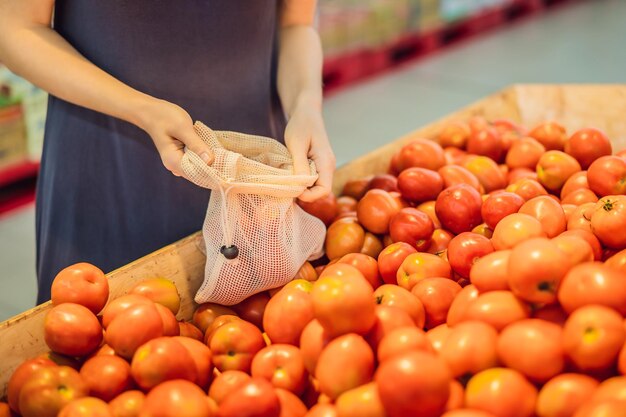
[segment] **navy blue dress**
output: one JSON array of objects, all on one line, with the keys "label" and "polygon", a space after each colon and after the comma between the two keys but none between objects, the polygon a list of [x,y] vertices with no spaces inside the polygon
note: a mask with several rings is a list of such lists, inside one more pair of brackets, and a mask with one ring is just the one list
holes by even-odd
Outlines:
[{"label": "navy blue dress", "polygon": [[[285,121],[275,86],[276,58],[277,0],[187,0],[183,1],[149,0],[56,0],[54,28],[89,60],[123,82],[141,91],[177,104],[189,112],[192,118],[218,130],[231,130],[283,139]],[[90,262],[108,272],[201,229],[209,198],[209,192],[173,175],[165,169],[149,136],[138,128],[120,120],[70,104],[55,97],[50,97],[36,207],[38,303],[49,300],[51,281],[62,268],[77,262]]]}]

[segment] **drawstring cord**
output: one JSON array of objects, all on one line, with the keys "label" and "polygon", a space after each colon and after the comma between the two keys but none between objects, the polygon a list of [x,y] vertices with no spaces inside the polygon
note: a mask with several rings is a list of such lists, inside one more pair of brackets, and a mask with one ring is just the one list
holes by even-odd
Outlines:
[{"label": "drawstring cord", "polygon": [[220,251],[225,258],[229,261],[233,261],[237,259],[239,254],[239,249],[233,243],[233,232],[229,222],[228,199],[233,188],[233,186],[223,187],[220,183],[218,189],[221,196],[221,207],[224,214],[221,218],[222,227],[224,238],[224,246],[220,247]]}]

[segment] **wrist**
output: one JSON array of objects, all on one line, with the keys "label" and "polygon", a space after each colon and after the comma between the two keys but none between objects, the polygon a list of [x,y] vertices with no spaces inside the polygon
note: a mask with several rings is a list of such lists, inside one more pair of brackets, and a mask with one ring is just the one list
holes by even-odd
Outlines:
[{"label": "wrist", "polygon": [[321,113],[322,111],[322,96],[321,91],[304,91],[298,95],[292,107],[288,113],[290,117],[295,113],[301,111],[315,111]]},{"label": "wrist", "polygon": [[128,105],[127,114],[127,121],[145,131],[149,131],[149,125],[153,119],[152,115],[155,107],[160,100],[156,98],[140,92],[138,92],[135,96],[128,100],[127,105]]}]

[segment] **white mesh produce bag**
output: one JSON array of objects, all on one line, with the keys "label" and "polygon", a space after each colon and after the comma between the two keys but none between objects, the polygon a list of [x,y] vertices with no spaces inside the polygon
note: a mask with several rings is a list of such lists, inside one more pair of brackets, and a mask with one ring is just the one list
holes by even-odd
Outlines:
[{"label": "white mesh produce bag", "polygon": [[290,281],[304,262],[321,256],[326,228],[320,220],[308,214],[297,205],[294,199],[316,182],[317,176],[314,164],[310,163],[311,175],[294,175],[292,158],[285,146],[273,139],[232,132],[214,131],[197,121],[195,128],[200,137],[208,144],[215,154],[215,161],[209,166],[196,154],[186,149],[182,162],[184,176],[197,185],[212,190],[203,229],[207,257],[204,282],[194,298],[197,303],[213,302],[225,305],[233,305],[256,293],[281,286]]}]

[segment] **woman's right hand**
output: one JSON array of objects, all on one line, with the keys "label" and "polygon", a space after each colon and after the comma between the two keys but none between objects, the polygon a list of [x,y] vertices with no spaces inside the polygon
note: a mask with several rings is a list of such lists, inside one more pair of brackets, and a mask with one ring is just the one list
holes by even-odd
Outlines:
[{"label": "woman's right hand", "polygon": [[158,99],[149,99],[147,103],[141,108],[138,126],[148,133],[152,139],[159,153],[164,166],[176,176],[182,176],[181,163],[185,147],[197,154],[204,162],[211,165],[215,156],[209,147],[198,135],[194,129],[191,117],[184,109],[172,103]]}]

